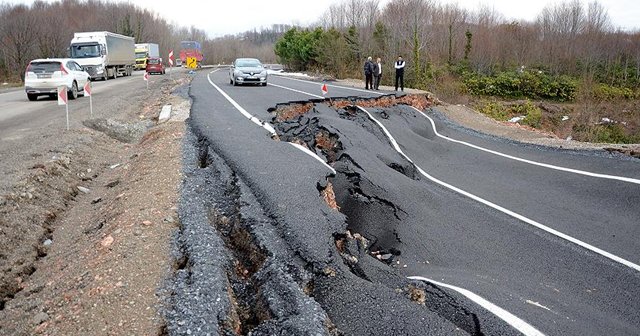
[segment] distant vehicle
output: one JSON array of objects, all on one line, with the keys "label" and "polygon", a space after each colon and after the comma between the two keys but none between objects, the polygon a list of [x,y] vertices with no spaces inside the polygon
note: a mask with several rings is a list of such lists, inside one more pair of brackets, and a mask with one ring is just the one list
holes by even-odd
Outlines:
[{"label": "distant vehicle", "polygon": [[200,43],[195,41],[181,41],[181,49],[179,54],[180,58],[180,62],[176,62],[178,66],[182,65],[186,65],[187,58],[191,58],[192,57],[196,59],[198,68],[201,67],[202,62],[204,59],[204,55],[203,55]]},{"label": "distant vehicle", "polygon": [[57,89],[59,86],[66,85],[68,89],[68,99],[74,99],[78,97],[79,92],[83,92],[84,86],[90,79],[90,75],[73,59],[54,58],[50,59],[37,59],[30,62],[25,72],[25,91],[30,101],[36,101],[40,95],[46,95],[55,98],[57,95]]},{"label": "distant vehicle", "polygon": [[79,64],[91,75],[91,79],[101,78],[105,80],[109,78],[115,78],[119,75],[128,76],[132,75],[135,62],[135,55],[134,38],[109,32],[104,31],[102,32],[87,32],[75,33],[70,46],[70,56]]},{"label": "distant vehicle", "polygon": [[165,74],[165,67],[163,63],[161,58],[150,58],[147,60],[146,71],[147,73],[151,74],[155,73],[160,74]]},{"label": "distant vehicle", "polygon": [[268,75],[266,70],[258,59],[252,58],[238,58],[233,63],[230,69],[229,76],[230,84],[237,85],[249,83],[252,84],[259,84],[263,86],[267,86]]},{"label": "distant vehicle", "polygon": [[135,44],[135,57],[136,59],[135,70],[142,70],[146,69],[147,63],[147,59],[152,58],[160,58],[159,48],[158,44],[152,43],[142,43],[140,44]]}]

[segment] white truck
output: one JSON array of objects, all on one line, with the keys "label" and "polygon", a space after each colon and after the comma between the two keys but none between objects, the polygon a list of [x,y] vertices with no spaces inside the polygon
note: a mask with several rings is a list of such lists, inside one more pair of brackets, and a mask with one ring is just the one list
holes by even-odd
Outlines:
[{"label": "white truck", "polygon": [[135,64],[135,38],[109,32],[103,31],[101,32],[85,32],[75,33],[70,46],[70,56],[89,73],[92,79],[102,79],[115,78],[119,75],[126,76],[130,76],[133,72]]},{"label": "white truck", "polygon": [[135,49],[136,61],[135,70],[142,70],[146,69],[147,59],[152,58],[160,58],[159,48],[158,44],[152,43],[142,43],[138,44],[135,44]]}]

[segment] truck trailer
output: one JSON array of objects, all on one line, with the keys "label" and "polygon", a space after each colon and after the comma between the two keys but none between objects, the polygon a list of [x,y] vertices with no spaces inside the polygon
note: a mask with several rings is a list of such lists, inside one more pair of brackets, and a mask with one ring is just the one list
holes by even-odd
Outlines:
[{"label": "truck trailer", "polygon": [[70,45],[70,56],[89,73],[92,79],[96,79],[100,78],[106,80],[109,78],[115,79],[118,75],[129,76],[132,74],[135,64],[135,53],[134,38],[109,32],[103,31],[101,32],[83,32],[75,33]]},{"label": "truck trailer", "polygon": [[136,61],[135,70],[142,70],[146,69],[147,61],[150,58],[160,58],[159,48],[158,44],[152,43],[142,43],[140,44],[135,44],[135,53]]}]

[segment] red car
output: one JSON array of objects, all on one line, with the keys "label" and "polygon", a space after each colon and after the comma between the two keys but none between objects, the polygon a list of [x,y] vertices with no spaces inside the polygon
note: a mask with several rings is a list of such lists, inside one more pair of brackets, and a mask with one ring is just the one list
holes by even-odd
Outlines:
[{"label": "red car", "polygon": [[165,67],[163,63],[161,58],[148,58],[146,68],[146,72],[150,74],[156,73],[159,74],[165,74]]}]

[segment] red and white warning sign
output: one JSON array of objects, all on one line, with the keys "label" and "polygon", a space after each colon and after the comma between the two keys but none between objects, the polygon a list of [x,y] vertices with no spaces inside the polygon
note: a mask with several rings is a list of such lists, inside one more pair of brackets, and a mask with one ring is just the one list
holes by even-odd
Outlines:
[{"label": "red and white warning sign", "polygon": [[144,80],[147,81],[148,81],[149,77],[149,73],[147,72],[146,71],[143,77]]},{"label": "red and white warning sign", "polygon": [[173,66],[174,62],[174,54],[173,50],[170,50],[169,53],[169,62],[170,66]]},{"label": "red and white warning sign", "polygon": [[91,82],[89,81],[88,80],[84,86],[83,90],[84,92],[84,96],[89,97],[93,94],[92,93]]},{"label": "red and white warning sign", "polygon": [[67,101],[68,97],[67,92],[67,88],[64,84],[63,86],[59,86],[57,89],[58,99],[58,105],[67,105]]},{"label": "red and white warning sign", "polygon": [[321,88],[322,94],[325,95],[328,93],[328,88],[326,84],[323,84]]}]

